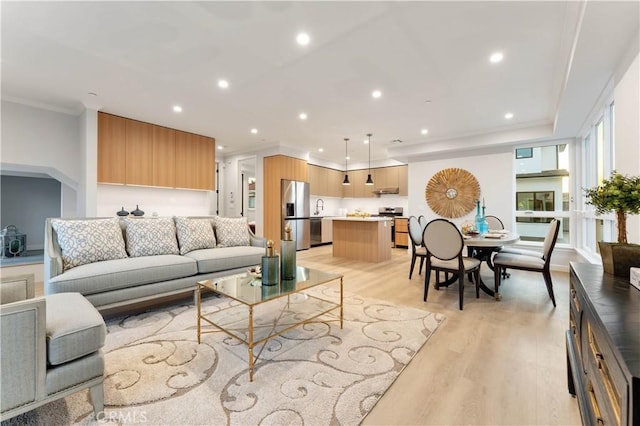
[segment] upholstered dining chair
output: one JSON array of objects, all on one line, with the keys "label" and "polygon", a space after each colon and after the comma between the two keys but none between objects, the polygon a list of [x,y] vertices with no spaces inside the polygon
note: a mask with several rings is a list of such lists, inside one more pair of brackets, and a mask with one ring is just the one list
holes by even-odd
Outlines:
[{"label": "upholstered dining chair", "polygon": [[473,273],[476,293],[476,297],[479,298],[479,283],[480,260],[470,257],[463,256],[462,251],[464,247],[463,237],[456,225],[445,219],[436,219],[429,222],[424,229],[422,239],[427,252],[424,291],[424,301],[427,300],[431,270],[436,271],[436,277],[439,272],[452,273],[457,275],[459,290],[459,309],[463,310],[464,279],[466,274]]},{"label": "upholstered dining chair", "polygon": [[502,221],[497,217],[492,215],[486,215],[485,218],[488,224],[488,228],[491,230],[502,230],[504,229],[504,225]]},{"label": "upholstered dining chair", "polygon": [[524,270],[542,273],[550,297],[554,307],[556,306],[550,267],[551,256],[557,240],[560,223],[558,219],[553,219],[548,227],[544,242],[542,253],[528,250],[510,251],[504,250],[497,253],[493,258],[494,270],[494,280],[496,299],[500,300],[499,287],[501,283],[501,275],[500,271],[506,268],[520,270]]},{"label": "upholstered dining chair", "polygon": [[421,215],[418,217],[418,221],[422,228],[423,230],[425,226],[426,226],[428,222],[425,216]]},{"label": "upholstered dining chair", "polygon": [[411,279],[417,257],[420,258],[419,273],[420,275],[422,272],[423,266],[427,255],[426,250],[422,242],[423,228],[419,222],[419,219],[414,216],[410,216],[408,221],[409,231],[409,235],[411,240],[412,250],[412,256],[410,268],[409,279]]}]

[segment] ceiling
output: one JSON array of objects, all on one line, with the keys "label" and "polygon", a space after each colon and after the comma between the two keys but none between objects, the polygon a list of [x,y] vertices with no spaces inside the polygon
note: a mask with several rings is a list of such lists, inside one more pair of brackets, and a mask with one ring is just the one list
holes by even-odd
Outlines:
[{"label": "ceiling", "polygon": [[[374,164],[391,158],[402,161],[459,140],[472,141],[476,136],[527,129],[547,129],[535,137],[574,137],[603,88],[638,37],[639,2],[629,2],[360,2],[2,2],[2,98],[77,114],[86,106],[118,115],[214,137],[225,156],[278,146],[306,152],[320,163],[344,164],[345,138],[349,138],[349,165],[367,162],[366,133],[371,133],[371,160]],[[298,46],[294,38],[302,30],[312,37],[308,46]],[[489,56],[499,50],[505,59],[496,65],[489,62]],[[216,85],[219,78],[228,79],[230,87],[223,90]],[[374,88],[383,92],[379,99],[371,98]],[[173,105],[182,105],[182,113],[172,112]],[[305,122],[298,118],[300,111],[309,114]],[[511,120],[504,119],[507,112],[515,114]]]}]

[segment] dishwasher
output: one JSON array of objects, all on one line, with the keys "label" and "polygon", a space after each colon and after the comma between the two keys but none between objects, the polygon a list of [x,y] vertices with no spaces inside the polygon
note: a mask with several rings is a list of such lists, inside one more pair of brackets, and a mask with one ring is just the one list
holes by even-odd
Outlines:
[{"label": "dishwasher", "polygon": [[316,246],[322,244],[322,217],[311,217],[310,222],[310,246]]}]

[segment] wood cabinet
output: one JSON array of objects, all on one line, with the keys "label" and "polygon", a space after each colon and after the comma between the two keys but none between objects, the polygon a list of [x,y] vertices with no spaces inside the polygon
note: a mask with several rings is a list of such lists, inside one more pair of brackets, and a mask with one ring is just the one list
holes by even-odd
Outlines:
[{"label": "wood cabinet", "polygon": [[398,170],[398,177],[399,195],[404,196],[408,195],[408,165],[403,165],[401,166],[397,166]]},{"label": "wood cabinet", "polygon": [[126,184],[126,179],[125,159],[126,157],[126,125],[127,119],[109,114],[98,113],[98,182],[118,184]]},{"label": "wood cabinet", "polygon": [[372,178],[374,179],[374,185],[371,186],[365,185],[369,169],[351,170],[348,173],[351,185],[347,186],[342,185],[345,173],[342,171],[309,164],[308,167],[308,173],[310,185],[310,194],[316,196],[325,196],[349,198],[362,198],[375,197],[374,190],[378,189],[399,188],[399,194],[407,196],[408,192],[407,166],[396,166],[371,169]]},{"label": "wood cabinet", "polygon": [[153,185],[153,125],[135,120],[126,120],[126,130],[125,183],[135,185]]},{"label": "wood cabinet", "polygon": [[281,180],[284,179],[308,182],[308,166],[306,161],[281,155],[274,155],[276,156],[265,157],[263,161],[263,184],[264,195],[263,199],[264,207],[263,211],[264,237],[273,240],[277,250],[279,250],[279,244],[282,237],[282,219]]},{"label": "wood cabinet", "polygon": [[175,187],[181,188],[211,190],[215,190],[215,144],[214,139],[190,133],[180,131],[176,131],[175,180]]},{"label": "wood cabinet", "polygon": [[103,113],[98,113],[98,182],[207,190],[215,190],[215,139],[138,121]]},{"label": "wood cabinet", "polygon": [[395,223],[394,230],[395,236],[394,241],[396,247],[401,247],[408,248],[409,241],[408,226],[408,218],[395,218]]},{"label": "wood cabinet", "polygon": [[629,284],[628,280],[604,273],[600,265],[570,263],[570,304],[569,329],[566,333],[568,381],[569,392],[577,397],[583,425],[640,425],[640,292]]},{"label": "wood cabinet", "polygon": [[367,262],[383,262],[391,259],[391,236],[390,225],[391,221],[380,218],[365,219],[359,218],[347,218],[337,217],[332,219],[333,229],[333,257],[340,257]]},{"label": "wood cabinet", "polygon": [[153,168],[152,185],[155,186],[172,188],[176,186],[175,174],[176,172],[176,130],[159,126],[153,126]]}]

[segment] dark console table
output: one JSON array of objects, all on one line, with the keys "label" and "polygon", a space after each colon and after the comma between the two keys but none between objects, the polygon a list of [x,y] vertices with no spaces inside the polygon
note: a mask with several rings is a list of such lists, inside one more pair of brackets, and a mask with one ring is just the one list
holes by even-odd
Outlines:
[{"label": "dark console table", "polygon": [[603,272],[599,265],[572,263],[570,267],[570,318],[569,329],[566,333],[569,392],[577,397],[582,420],[585,425],[611,425],[640,426],[640,291],[630,286],[629,281]]}]

